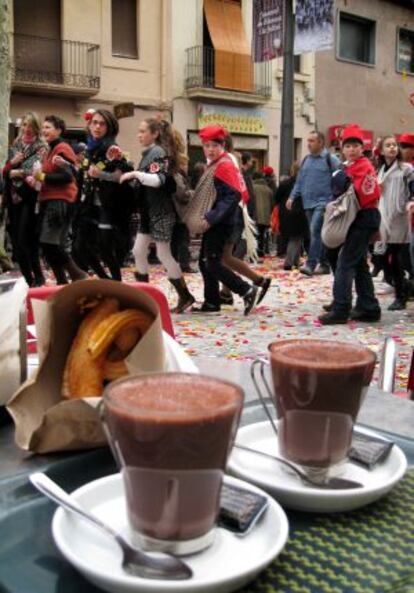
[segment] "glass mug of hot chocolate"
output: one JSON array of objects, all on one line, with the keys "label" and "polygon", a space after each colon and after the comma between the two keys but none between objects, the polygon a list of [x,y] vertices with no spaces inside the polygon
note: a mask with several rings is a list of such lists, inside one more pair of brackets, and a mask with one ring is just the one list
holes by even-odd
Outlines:
[{"label": "glass mug of hot chocolate", "polygon": [[[314,478],[323,480],[328,474],[338,474],[346,459],[350,448],[354,423],[372,378],[377,355],[369,349],[359,344],[312,339],[283,340],[269,344],[269,360],[257,359],[252,363],[251,374],[261,402],[277,436],[279,452],[284,458],[298,465]],[[256,372],[258,367],[267,393],[276,409],[276,422],[267,407]],[[264,371],[266,365],[270,365],[273,388],[267,382]]]},{"label": "glass mug of hot chocolate", "polygon": [[221,485],[228,457],[235,438],[244,398],[243,390],[232,383],[197,374],[177,373],[152,374],[126,377],[107,385],[100,414],[112,449],[122,472],[126,497],[127,512],[132,541],[145,549],[183,555],[197,552],[209,546],[214,541],[215,525],[219,513]]}]

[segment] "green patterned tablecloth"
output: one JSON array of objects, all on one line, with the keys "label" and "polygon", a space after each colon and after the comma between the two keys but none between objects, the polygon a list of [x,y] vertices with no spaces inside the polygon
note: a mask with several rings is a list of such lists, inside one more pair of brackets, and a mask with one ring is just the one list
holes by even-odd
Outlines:
[{"label": "green patterned tablecloth", "polygon": [[397,487],[385,498],[360,510],[340,514],[314,515],[289,511],[290,536],[284,551],[273,564],[252,583],[243,589],[244,593],[414,593],[414,470],[411,470]]}]

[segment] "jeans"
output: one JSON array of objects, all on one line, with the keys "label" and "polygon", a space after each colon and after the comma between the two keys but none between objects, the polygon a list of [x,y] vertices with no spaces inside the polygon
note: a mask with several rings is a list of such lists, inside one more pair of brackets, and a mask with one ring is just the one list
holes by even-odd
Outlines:
[{"label": "jeans", "polygon": [[339,317],[348,317],[352,306],[352,287],[354,279],[357,296],[356,309],[363,312],[376,313],[380,312],[380,305],[375,295],[373,281],[367,263],[367,256],[369,243],[372,236],[379,228],[380,222],[380,214],[377,208],[360,210],[350,228],[345,241],[339,253],[334,279],[333,292],[333,313]]},{"label": "jeans", "polygon": [[228,268],[222,264],[222,259],[224,247],[232,231],[232,227],[227,225],[217,224],[212,227],[203,235],[199,261],[199,266],[203,277],[204,285],[204,301],[213,305],[220,306],[220,297],[219,282],[221,282],[233,292],[244,298],[251,286]]},{"label": "jeans", "polygon": [[314,270],[317,264],[328,265],[328,261],[326,257],[325,249],[322,243],[321,236],[321,232],[325,207],[325,204],[311,209],[306,209],[305,213],[308,220],[310,233],[310,244],[307,261],[307,266],[312,270]]}]

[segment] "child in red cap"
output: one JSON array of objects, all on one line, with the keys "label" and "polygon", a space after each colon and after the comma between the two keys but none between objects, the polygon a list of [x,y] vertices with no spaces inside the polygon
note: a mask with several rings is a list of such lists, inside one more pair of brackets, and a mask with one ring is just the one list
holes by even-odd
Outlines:
[{"label": "child in red cap", "polygon": [[[340,250],[334,278],[333,293],[333,301],[329,312],[318,317],[323,325],[346,323],[349,319],[372,322],[377,321],[381,318],[381,309],[374,292],[373,282],[368,268],[367,259],[368,246],[373,236],[378,232],[380,224],[380,214],[378,208],[380,190],[373,165],[363,154],[363,136],[361,128],[355,124],[345,127],[342,136],[342,151],[346,160],[344,164],[344,171],[352,182],[360,204],[360,209],[354,221],[350,227],[345,241]],[[357,296],[356,306],[352,310],[352,287],[354,280]]]},{"label": "child in red cap", "polygon": [[246,191],[245,185],[238,169],[224,148],[225,138],[228,133],[226,129],[218,125],[209,125],[202,129],[199,133],[207,163],[207,168],[195,190],[196,194],[202,190],[207,194],[214,193],[215,197],[212,207],[205,215],[203,222],[203,237],[200,251],[199,264],[204,283],[204,302],[198,307],[193,307],[193,312],[208,313],[216,313],[220,311],[221,303],[219,285],[220,281],[233,292],[241,296],[244,302],[244,314],[248,315],[257,302],[259,290],[257,286],[249,284],[222,263],[223,252],[226,242],[233,232],[236,214],[240,200]]}]

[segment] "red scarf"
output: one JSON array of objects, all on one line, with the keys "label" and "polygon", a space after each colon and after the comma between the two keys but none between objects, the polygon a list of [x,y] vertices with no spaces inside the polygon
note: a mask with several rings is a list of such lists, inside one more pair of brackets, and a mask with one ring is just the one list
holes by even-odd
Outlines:
[{"label": "red scarf", "polygon": [[244,179],[240,171],[225,151],[221,156],[210,164],[217,163],[217,161],[221,160],[217,166],[214,177],[218,179],[226,184],[239,193],[244,203],[247,203],[249,199],[249,195],[247,189]]},{"label": "red scarf", "polygon": [[362,209],[375,208],[378,206],[378,201],[380,197],[380,189],[377,181],[375,169],[370,161],[365,157],[360,157],[359,159],[346,165],[345,170],[346,174],[351,177],[360,205]]}]

